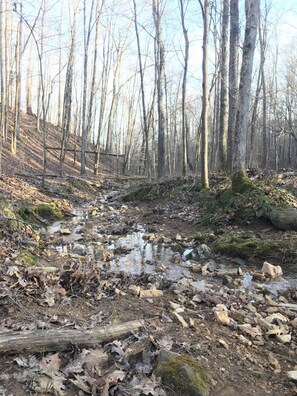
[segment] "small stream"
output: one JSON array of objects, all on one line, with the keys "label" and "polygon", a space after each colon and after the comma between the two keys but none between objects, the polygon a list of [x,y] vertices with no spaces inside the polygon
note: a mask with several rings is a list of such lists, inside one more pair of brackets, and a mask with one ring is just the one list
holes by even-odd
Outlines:
[{"label": "small stream", "polygon": [[[196,262],[184,259],[191,249],[185,249],[182,258],[176,261],[178,254],[174,248],[174,242],[170,247],[168,244],[151,241],[146,238],[146,231],[144,227],[136,224],[124,235],[116,235],[104,232],[105,226],[120,227],[124,221],[120,212],[109,213],[105,211],[96,216],[90,217],[90,207],[80,207],[73,210],[73,218],[53,223],[47,229],[47,234],[55,238],[50,248],[60,254],[71,254],[85,257],[87,262],[96,262],[113,272],[126,272],[131,275],[154,274],[175,281],[185,277],[190,278],[196,277],[189,268]],[[292,287],[297,287],[297,275],[291,271],[287,274],[284,266],[285,277],[260,285],[274,294]],[[234,274],[237,270],[237,266],[222,256],[209,261],[217,273]],[[260,268],[243,267],[243,288],[249,288],[255,286],[248,271],[260,270]],[[98,251],[102,252],[104,248],[105,255],[109,256],[107,260],[98,259]]]}]

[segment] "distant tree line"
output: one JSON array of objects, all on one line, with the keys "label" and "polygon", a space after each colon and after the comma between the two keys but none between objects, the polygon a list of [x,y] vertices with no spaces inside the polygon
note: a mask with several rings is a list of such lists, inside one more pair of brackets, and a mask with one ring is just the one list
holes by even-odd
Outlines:
[{"label": "distant tree line", "polygon": [[265,0],[208,0],[126,0],[120,3],[115,0],[38,0],[33,3],[25,0],[12,2],[0,0],[0,130],[0,154],[4,145],[10,145],[12,155],[17,156],[21,133],[21,111],[35,117],[36,131],[43,136],[44,174],[47,166],[47,123],[51,122],[61,130],[61,140],[57,142],[60,152],[60,173],[64,172],[63,166],[71,134],[79,143],[81,175],[88,169],[86,152],[91,149],[95,156],[93,173],[98,175],[101,153],[124,155],[119,163],[121,172],[160,179],[168,175],[201,174],[203,187],[208,187],[209,172],[220,172],[233,175],[234,186],[245,175],[248,167],[264,170],[297,167],[297,131],[296,127],[297,89],[297,56],[288,40],[284,49],[278,44],[277,26],[273,19],[277,11]]}]

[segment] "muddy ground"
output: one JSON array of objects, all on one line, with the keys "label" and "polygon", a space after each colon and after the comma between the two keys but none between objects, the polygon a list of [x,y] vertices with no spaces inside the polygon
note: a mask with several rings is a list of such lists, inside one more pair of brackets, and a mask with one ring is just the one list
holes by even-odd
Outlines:
[{"label": "muddy ground", "polygon": [[[197,224],[200,214],[197,202],[192,205],[189,197],[196,192],[191,188],[169,201],[161,198],[154,202],[124,202],[123,197],[134,188],[130,182],[107,180],[101,183],[92,180],[87,183],[79,179],[53,180],[47,183],[47,190],[42,190],[39,183],[3,176],[0,186],[2,200],[12,205],[20,204],[33,205],[59,199],[66,216],[56,223],[52,220],[37,218],[37,227],[29,221],[15,225],[12,220],[2,221],[1,258],[1,292],[0,297],[1,331],[10,335],[15,332],[57,329],[87,330],[139,319],[143,321],[142,329],[119,339],[112,339],[92,348],[77,344],[58,353],[33,351],[11,355],[7,352],[0,357],[0,395],[53,394],[64,395],[183,395],[173,385],[154,376],[159,351],[165,349],[196,359],[208,372],[208,393],[215,396],[256,395],[297,395],[296,382],[288,378],[288,372],[294,371],[297,363],[296,312],[296,287],[290,284],[279,292],[271,294],[267,278],[262,282],[245,283],[244,274],[247,269],[232,261],[233,257],[224,257],[211,251],[196,257],[185,257],[185,252],[203,245],[190,237],[198,231]],[[227,322],[219,320],[215,314],[216,307],[221,305],[226,307]],[[272,230],[271,225],[257,224],[255,231]],[[40,268],[54,268],[53,272],[45,274]],[[274,314],[280,315],[267,324],[266,319]],[[153,290],[146,298],[142,291]],[[138,252],[134,258],[131,252]]]}]

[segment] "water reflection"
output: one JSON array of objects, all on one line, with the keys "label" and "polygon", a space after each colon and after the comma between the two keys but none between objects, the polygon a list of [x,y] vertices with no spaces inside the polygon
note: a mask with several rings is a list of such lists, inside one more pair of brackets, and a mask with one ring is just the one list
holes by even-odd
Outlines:
[{"label": "water reflection", "polygon": [[117,257],[109,263],[112,271],[125,271],[131,274],[138,275],[142,273],[155,273],[153,272],[163,273],[168,279],[175,280],[185,276],[189,276],[189,270],[181,265],[173,263],[170,260],[174,254],[171,248],[160,243],[153,243],[144,239],[145,232],[139,231],[141,232],[134,232],[118,239],[119,240],[113,242],[108,248],[114,251],[120,248],[126,250],[130,250],[130,252],[121,257]]}]

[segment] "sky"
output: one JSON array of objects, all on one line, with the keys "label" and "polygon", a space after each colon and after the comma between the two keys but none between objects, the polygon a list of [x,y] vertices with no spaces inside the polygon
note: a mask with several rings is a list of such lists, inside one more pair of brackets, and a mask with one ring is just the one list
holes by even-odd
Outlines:
[{"label": "sky", "polygon": [[[42,1],[46,3],[45,30],[46,39],[44,44],[45,60],[45,69],[49,80],[58,73],[59,58],[58,47],[62,46],[62,64],[64,68],[61,75],[64,79],[68,52],[71,12],[77,0],[23,0],[23,10],[25,18],[32,24]],[[268,3],[268,26],[270,41],[270,45],[267,57],[269,63],[276,51],[276,43],[278,43],[279,63],[280,74],[285,69],[287,56],[296,48],[297,26],[297,0],[262,0],[262,11]],[[137,72],[138,64],[134,27],[131,23],[133,6],[132,0],[106,0],[106,8],[102,19],[101,38],[101,45],[103,38],[103,31],[111,16],[113,21],[113,28],[111,33],[117,41],[124,36],[126,31],[130,27],[128,43],[120,73],[119,86],[129,80],[129,84],[123,88],[122,93],[129,98],[128,86],[131,87],[133,75]],[[181,27],[178,0],[161,0],[165,6],[162,24],[165,44],[166,58],[166,72],[172,96],[176,95],[179,86],[183,68],[183,50],[184,42]],[[201,96],[201,81],[202,41],[203,29],[200,6],[197,0],[189,0],[186,15],[186,25],[188,29],[190,44],[190,52],[188,82],[188,101]],[[154,71],[153,41],[154,29],[150,0],[137,0],[142,54],[146,70],[145,81],[149,99],[153,85]],[[79,101],[83,64],[83,31],[82,8],[83,0],[80,0],[77,39],[76,45],[75,88]],[[213,71],[214,46],[211,39],[210,44],[210,63],[209,74],[212,79]],[[23,77],[23,87],[26,79],[26,70],[30,47],[29,44],[23,57],[24,72]],[[244,32],[244,0],[239,0],[241,12],[241,31]],[[38,65],[36,61],[36,51],[33,44],[32,56],[35,63],[35,73],[38,74]],[[52,103],[57,102],[57,84],[58,78],[56,78]],[[254,75],[256,75],[259,52],[257,48],[255,59]],[[98,64],[98,80],[100,79],[101,55],[100,49]],[[91,37],[90,48],[90,60],[92,59],[93,49],[93,41]],[[24,40],[28,33],[28,28],[24,27]],[[89,8],[91,0],[86,0]],[[37,38],[39,33],[37,28],[36,33]],[[145,59],[146,53],[150,55]],[[62,34],[59,39],[60,29]],[[216,0],[219,5],[220,0]]]}]

